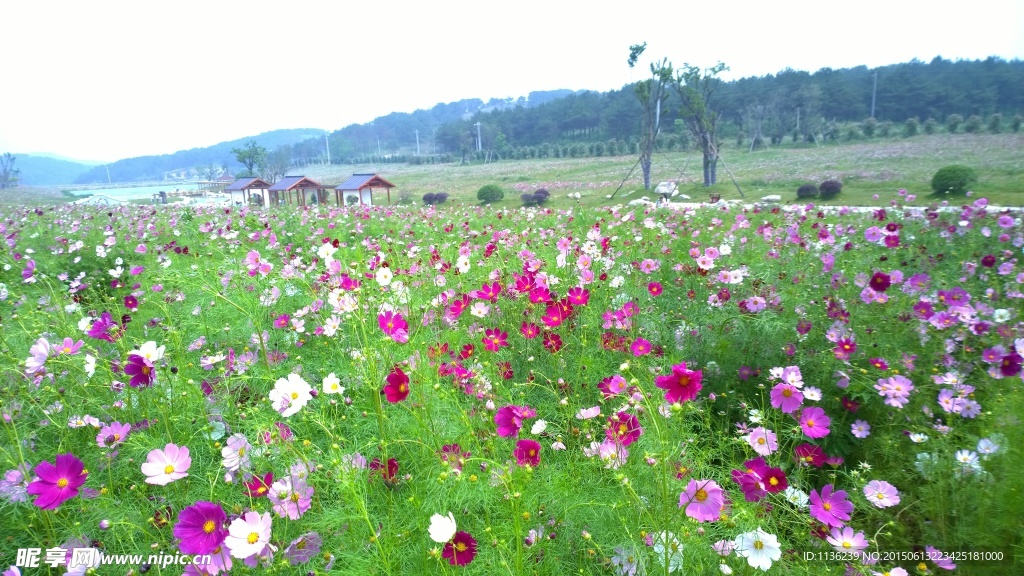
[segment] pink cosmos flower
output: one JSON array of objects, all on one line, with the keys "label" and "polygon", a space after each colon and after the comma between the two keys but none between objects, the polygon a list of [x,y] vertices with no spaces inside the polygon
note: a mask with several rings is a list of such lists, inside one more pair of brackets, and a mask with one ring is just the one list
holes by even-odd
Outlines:
[{"label": "pink cosmos flower", "polygon": [[604,379],[598,384],[598,388],[606,399],[616,396],[624,391],[626,388],[627,383],[624,377],[617,374]]},{"label": "pink cosmos flower", "polygon": [[750,432],[746,438],[749,445],[753,448],[755,452],[762,456],[768,456],[777,450],[778,446],[776,434],[772,430],[761,427],[757,427]]},{"label": "pink cosmos flower", "polygon": [[540,461],[540,454],[541,446],[537,441],[530,439],[523,439],[518,441],[512,455],[516,458],[518,466],[523,466],[528,465],[536,467]]},{"label": "pink cosmos flower", "polygon": [[829,484],[823,487],[820,494],[816,491],[812,490],[809,497],[810,501],[810,512],[812,517],[830,527],[840,527],[850,520],[850,515],[854,508],[853,504],[847,499],[847,493],[841,490],[835,491],[833,485]]},{"label": "pink cosmos flower", "polygon": [[620,412],[608,418],[608,422],[609,426],[606,430],[606,437],[610,440],[620,443],[622,446],[627,447],[637,440],[641,436],[643,432],[638,419],[634,414],[625,412]]},{"label": "pink cosmos flower", "polygon": [[868,483],[863,490],[865,496],[870,503],[879,508],[885,508],[899,504],[900,498],[898,491],[894,486],[885,481],[873,480]]},{"label": "pink cosmos flower", "polygon": [[292,476],[286,476],[273,483],[268,496],[273,503],[274,511],[281,517],[286,517],[292,520],[298,520],[311,506],[311,499],[314,492],[313,487],[308,485],[305,480]]},{"label": "pink cosmos flower", "polygon": [[681,364],[672,366],[672,375],[656,376],[655,381],[656,387],[666,390],[665,399],[671,403],[680,403],[695,399],[702,386],[702,371],[698,370],[694,371],[688,370],[685,361]]},{"label": "pink cosmos flower", "polygon": [[804,398],[802,393],[799,389],[792,385],[787,383],[781,383],[772,388],[770,395],[772,406],[781,410],[785,413],[792,413],[802,406]]},{"label": "pink cosmos flower", "polygon": [[147,476],[146,483],[164,486],[171,482],[188,476],[187,472],[192,464],[188,449],[185,445],[180,447],[169,442],[163,450],[155,449],[150,452],[147,457],[147,462],[141,465],[141,472]]},{"label": "pink cosmos flower", "polygon": [[570,289],[567,293],[567,300],[574,306],[584,306],[588,304],[590,295],[589,291],[579,285]]},{"label": "pink cosmos flower", "polygon": [[502,437],[517,437],[520,429],[522,428],[522,420],[536,416],[536,411],[528,406],[517,406],[511,405],[500,408],[495,414],[494,419],[496,424],[498,435]]},{"label": "pink cosmos flower", "polygon": [[867,548],[869,544],[863,532],[856,532],[851,528],[847,526],[845,527],[833,527],[825,540],[841,553],[850,554],[860,552]]},{"label": "pink cosmos flower", "polygon": [[389,310],[378,316],[378,320],[379,326],[384,333],[395,341],[400,343],[404,343],[408,341],[408,325],[402,315]]},{"label": "pink cosmos flower", "polygon": [[74,341],[72,338],[65,338],[62,343],[52,345],[53,352],[62,355],[76,355],[84,344],[83,340]]},{"label": "pink cosmos flower", "polygon": [[719,519],[724,503],[724,490],[712,480],[699,480],[691,479],[680,496],[679,507],[685,507],[685,514],[699,522],[714,521]]},{"label": "pink cosmos flower", "polygon": [[529,322],[523,322],[521,328],[521,332],[524,337],[528,339],[533,339],[539,336],[540,332],[540,328],[535,323]]},{"label": "pink cosmos flower", "polygon": [[502,348],[509,346],[507,339],[508,337],[508,333],[503,331],[498,328],[486,329],[482,342],[488,351],[496,352]]},{"label": "pink cosmos flower", "polygon": [[832,421],[822,408],[814,406],[802,409],[800,420],[800,425],[804,434],[810,438],[821,438],[828,435],[830,431],[828,427]]},{"label": "pink cosmos flower", "polygon": [[127,439],[131,426],[130,424],[115,421],[101,428],[96,438],[96,442],[100,448],[111,448],[122,443]]},{"label": "pink cosmos flower", "polygon": [[662,285],[658,282],[650,282],[647,287],[649,294],[655,297],[659,296],[663,293],[663,289]]},{"label": "pink cosmos flower", "polygon": [[954,570],[957,565],[952,560],[949,555],[945,554],[941,551],[931,546],[926,546],[925,548],[926,556],[939,568],[946,570]]},{"label": "pink cosmos flower", "polygon": [[78,495],[79,489],[86,481],[87,475],[84,471],[84,463],[70,453],[56,455],[55,465],[47,461],[43,461],[36,465],[33,471],[37,478],[29,484],[26,489],[27,493],[37,496],[33,504],[44,510],[52,510],[57,508],[64,502]]}]

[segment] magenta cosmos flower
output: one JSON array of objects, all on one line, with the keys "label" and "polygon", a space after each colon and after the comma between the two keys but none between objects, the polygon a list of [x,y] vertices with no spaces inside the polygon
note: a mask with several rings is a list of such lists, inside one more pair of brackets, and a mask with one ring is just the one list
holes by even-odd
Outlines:
[{"label": "magenta cosmos flower", "polygon": [[655,385],[659,388],[666,390],[665,397],[666,401],[673,403],[693,400],[702,387],[702,370],[692,371],[687,369],[685,361],[681,364],[672,366],[672,375],[656,376]]},{"label": "magenta cosmos flower", "polygon": [[383,391],[388,402],[395,403],[402,401],[408,396],[410,389],[409,385],[410,381],[409,377],[399,368],[395,367],[386,379],[387,384],[384,386]]},{"label": "magenta cosmos flower", "polygon": [[722,488],[712,480],[699,480],[691,479],[686,488],[680,495],[679,506],[684,507],[686,515],[700,522],[718,520],[724,504],[724,494]]},{"label": "magenta cosmos flower", "polygon": [[206,501],[198,501],[193,505],[185,508],[178,514],[178,520],[173,529],[174,536],[179,539],[179,548],[182,554],[211,554],[217,547],[221,545],[228,534],[228,530],[224,527],[227,517],[222,507],[218,504]]},{"label": "magenta cosmos flower", "polygon": [[57,508],[64,502],[78,495],[80,486],[86,482],[87,475],[84,471],[84,464],[71,453],[56,455],[55,465],[47,461],[43,461],[36,465],[33,471],[38,478],[26,486],[27,493],[38,496],[33,503],[39,508],[52,510]]},{"label": "magenta cosmos flower", "polygon": [[188,476],[187,472],[191,465],[191,460],[187,446],[180,447],[169,442],[163,450],[155,449],[150,452],[147,457],[147,462],[141,465],[141,472],[147,476],[146,483],[163,486],[178,479]]},{"label": "magenta cosmos flower", "polygon": [[495,352],[508,345],[508,333],[503,331],[498,328],[494,328],[485,330],[485,334],[482,340],[482,342],[488,351]]},{"label": "magenta cosmos flower", "polygon": [[828,427],[831,421],[823,409],[819,407],[807,407],[802,410],[800,418],[800,425],[805,435],[811,438],[820,438],[828,435],[830,431]]},{"label": "magenta cosmos flower", "polygon": [[637,440],[642,434],[642,430],[638,418],[633,414],[625,412],[620,412],[608,418],[608,422],[609,426],[606,432],[607,439],[620,444],[624,447],[627,447]]},{"label": "magenta cosmos flower", "polygon": [[528,406],[512,406],[501,407],[496,413],[494,417],[498,435],[502,437],[516,437],[522,427],[522,420],[528,418],[536,416],[536,411]]},{"label": "magenta cosmos flower", "polygon": [[383,332],[397,342],[404,343],[408,341],[408,325],[404,318],[400,314],[390,311],[386,311],[378,317],[379,326]]},{"label": "magenta cosmos flower", "polygon": [[96,438],[96,442],[100,448],[111,448],[120,444],[126,440],[131,428],[130,424],[115,421],[107,425],[102,427]]},{"label": "magenta cosmos flower", "polygon": [[477,553],[477,542],[469,533],[462,531],[457,531],[453,537],[445,546],[442,552],[442,557],[448,560],[451,566],[463,566],[469,564],[475,557]]},{"label": "magenta cosmos flower", "polygon": [[124,368],[124,373],[132,377],[129,382],[131,387],[148,387],[153,383],[155,374],[153,363],[148,359],[139,355],[131,354]]},{"label": "magenta cosmos flower", "polygon": [[790,413],[795,411],[801,407],[804,399],[802,392],[794,386],[788,383],[780,383],[773,388],[770,395],[772,406],[781,410],[785,413]]},{"label": "magenta cosmos flower", "polygon": [[835,491],[833,485],[829,484],[823,487],[820,494],[813,489],[810,495],[810,512],[813,518],[830,527],[840,527],[850,520],[850,515],[854,508],[853,504],[847,499],[847,493],[842,490]]},{"label": "magenta cosmos flower", "polygon": [[527,465],[534,466],[538,466],[540,462],[540,454],[541,446],[537,441],[530,439],[523,439],[518,441],[512,455],[516,458],[518,465],[523,466]]},{"label": "magenta cosmos flower", "polygon": [[638,357],[646,355],[650,353],[652,349],[651,343],[643,338],[638,338],[631,344],[631,351],[633,355]]}]

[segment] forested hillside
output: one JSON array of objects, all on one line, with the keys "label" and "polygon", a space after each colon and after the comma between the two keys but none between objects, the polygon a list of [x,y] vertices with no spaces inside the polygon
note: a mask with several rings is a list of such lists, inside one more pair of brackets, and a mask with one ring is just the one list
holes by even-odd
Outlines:
[{"label": "forested hillside", "polygon": [[[992,58],[983,61],[916,61],[875,68],[823,69],[813,73],[790,70],[720,83],[712,104],[721,115],[719,137],[730,138],[759,132],[767,143],[787,138],[812,141],[815,137],[837,137],[837,123],[861,122],[872,116],[872,101],[874,96],[874,123],[869,121],[865,130],[883,132],[916,118],[922,132],[952,123],[953,130],[987,129],[993,114],[998,114],[996,129],[1011,130],[1014,116],[1024,112],[1024,61]],[[599,94],[598,92],[578,92],[534,106],[522,102],[493,109],[490,106],[439,105],[429,113],[393,114],[372,123],[352,125],[330,135],[332,158],[335,163],[381,156],[380,161],[401,160],[415,154],[417,130],[421,156],[438,153],[457,155],[477,148],[501,153],[525,146],[549,148],[579,142],[617,145],[639,138],[641,109],[631,85]],[[663,110],[662,139],[675,146],[685,140],[683,127],[674,125],[679,109],[678,97],[672,92]],[[452,112],[479,110],[470,114],[457,114],[438,125],[430,123],[446,116],[434,113],[442,106],[452,107]],[[311,143],[294,146],[293,160],[300,163],[311,155],[304,148]]]}]

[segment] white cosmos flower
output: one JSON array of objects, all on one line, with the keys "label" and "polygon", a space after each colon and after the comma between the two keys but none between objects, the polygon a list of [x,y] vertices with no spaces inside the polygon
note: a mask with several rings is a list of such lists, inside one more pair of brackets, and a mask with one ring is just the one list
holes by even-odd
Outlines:
[{"label": "white cosmos flower", "polygon": [[764,532],[759,526],[756,530],[738,535],[735,540],[736,552],[739,556],[747,558],[748,564],[752,567],[767,571],[771,566],[773,562],[781,557],[781,551],[777,536]]},{"label": "white cosmos flower", "polygon": [[154,341],[147,341],[134,353],[149,360],[154,363],[159,361],[163,358],[165,350],[165,346],[159,346],[158,348]]},{"label": "white cosmos flower", "polygon": [[437,514],[432,515],[430,524],[428,531],[431,539],[440,544],[445,544],[452,540],[457,530],[457,526],[453,515],[450,511],[447,517]]},{"label": "white cosmos flower", "polygon": [[391,282],[393,278],[393,274],[389,268],[383,267],[377,270],[375,274],[375,278],[379,285],[384,286],[388,286]]},{"label": "white cosmos flower", "polygon": [[539,435],[545,431],[547,426],[547,422],[542,419],[537,419],[534,423],[531,429],[531,433],[535,435]]},{"label": "white cosmos flower", "polygon": [[275,384],[275,388],[268,394],[275,409],[279,411],[283,417],[288,417],[293,415],[303,408],[311,398],[312,389],[306,381],[296,374],[292,373],[286,378],[279,378]]},{"label": "white cosmos flower", "polygon": [[340,379],[332,372],[322,380],[323,392],[326,394],[340,394],[344,393],[345,388],[340,385]]}]

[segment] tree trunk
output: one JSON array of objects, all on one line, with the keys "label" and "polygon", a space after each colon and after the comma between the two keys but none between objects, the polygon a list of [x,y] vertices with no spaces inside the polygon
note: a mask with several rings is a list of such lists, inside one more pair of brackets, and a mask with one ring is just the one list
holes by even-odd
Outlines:
[{"label": "tree trunk", "polygon": [[652,161],[651,160],[651,156],[648,154],[644,154],[641,159],[640,162],[642,170],[644,185],[644,190],[650,190],[651,186],[651,181],[650,174]]}]

